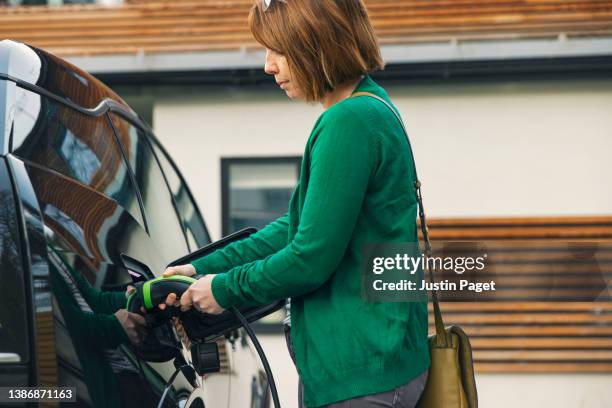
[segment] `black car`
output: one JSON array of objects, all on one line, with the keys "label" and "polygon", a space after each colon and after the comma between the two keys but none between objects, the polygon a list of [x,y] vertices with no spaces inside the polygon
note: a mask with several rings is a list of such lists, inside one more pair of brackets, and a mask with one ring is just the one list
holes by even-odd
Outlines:
[{"label": "black car", "polygon": [[[0,387],[75,387],[78,407],[156,406],[176,366],[190,363],[189,343],[176,321],[165,326],[167,341],[179,342],[178,352],[167,354],[168,344],[157,344],[162,352],[155,358],[155,344],[149,344],[153,358],[143,358],[143,353],[116,336],[118,323],[113,314],[125,305],[125,289],[134,279],[134,270],[143,275],[158,274],[174,261],[210,243],[205,223],[181,174],[152,131],[121,98],[91,75],[40,49],[5,39],[0,46]],[[230,406],[228,399],[232,395],[231,406],[262,406],[267,403],[266,380],[256,363],[250,344],[238,330],[218,333],[220,372],[201,375],[185,369],[169,389],[163,406],[173,407]]]}]

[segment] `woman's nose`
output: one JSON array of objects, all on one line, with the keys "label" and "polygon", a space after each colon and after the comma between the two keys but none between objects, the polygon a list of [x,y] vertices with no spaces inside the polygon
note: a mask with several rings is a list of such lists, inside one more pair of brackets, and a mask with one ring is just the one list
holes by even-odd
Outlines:
[{"label": "woman's nose", "polygon": [[266,52],[264,71],[266,71],[264,72],[270,75],[274,75],[278,73],[278,67],[274,58],[272,54],[268,49]]}]

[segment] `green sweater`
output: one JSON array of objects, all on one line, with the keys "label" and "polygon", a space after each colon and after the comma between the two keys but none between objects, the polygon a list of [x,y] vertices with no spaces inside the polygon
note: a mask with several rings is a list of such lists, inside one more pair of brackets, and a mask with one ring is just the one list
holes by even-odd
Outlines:
[{"label": "green sweater", "polygon": [[[305,148],[299,182],[291,199],[288,213],[250,237],[193,262],[198,273],[218,274],[212,281],[214,299],[224,308],[240,304],[263,304],[290,296],[292,335],[299,374],[304,386],[304,399],[306,407],[318,407],[345,399],[387,391],[406,383],[426,370],[430,363],[427,342],[427,303],[365,302],[360,295],[360,254],[363,243],[417,242],[416,220],[417,206],[414,188],[415,175],[407,141],[399,123],[391,111],[381,102],[369,97],[355,97],[343,100],[324,111],[315,124]],[[355,90],[370,92],[390,101],[385,91],[366,75]]]}]

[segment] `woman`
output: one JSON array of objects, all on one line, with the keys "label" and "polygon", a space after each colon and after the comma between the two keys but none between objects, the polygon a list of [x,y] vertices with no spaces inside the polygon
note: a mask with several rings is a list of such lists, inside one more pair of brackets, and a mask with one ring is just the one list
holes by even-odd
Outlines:
[{"label": "woman", "polygon": [[[255,39],[266,48],[265,72],[271,75],[289,98],[321,103],[325,110],[316,122],[305,147],[299,183],[290,201],[288,213],[252,236],[187,265],[170,268],[164,274],[205,274],[180,299],[181,307],[216,313],[239,304],[263,304],[283,298],[291,298],[291,337],[297,368],[304,388],[303,402],[306,407],[414,407],[424,387],[430,362],[427,344],[427,303],[367,302],[360,298],[360,254],[362,244],[377,242],[417,242],[416,219],[415,177],[408,142],[399,122],[389,107],[372,97],[350,97],[357,92],[370,92],[390,102],[386,92],[369,77],[369,73],[383,67],[380,51],[363,3],[358,0],[259,0],[250,11],[249,24]],[[179,304],[171,294],[166,304]]]}]

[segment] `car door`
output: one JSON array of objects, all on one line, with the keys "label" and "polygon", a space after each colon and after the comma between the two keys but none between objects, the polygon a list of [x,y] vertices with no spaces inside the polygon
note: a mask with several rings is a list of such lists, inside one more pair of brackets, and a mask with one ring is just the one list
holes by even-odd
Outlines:
[{"label": "car door", "polygon": [[[184,234],[170,222],[166,227],[148,221],[147,216],[168,210],[163,204],[170,204],[168,215],[176,217],[169,197],[164,197],[154,178],[148,175],[153,169],[145,154],[132,155],[133,161],[128,163],[108,115],[102,112],[87,112],[74,108],[68,103],[25,90],[30,101],[37,101],[38,110],[34,111],[30,108],[25,116],[15,120],[12,150],[14,157],[12,168],[18,179],[17,189],[20,196],[34,196],[38,212],[32,210],[32,217],[40,217],[44,231],[44,250],[49,272],[34,282],[34,287],[48,284],[51,294],[48,309],[53,312],[51,321],[38,312],[35,316],[37,326],[51,325],[51,334],[39,348],[37,339],[37,355],[51,351],[54,360],[43,364],[38,357],[38,383],[65,385],[76,386],[79,406],[150,406],[157,403],[167,379],[175,369],[170,362],[152,366],[139,360],[121,338],[122,329],[113,315],[125,305],[124,288],[131,278],[124,263],[124,255],[135,258],[157,273],[174,257],[187,251]],[[167,402],[174,403],[181,395],[172,391]],[[161,245],[159,235],[166,237],[169,243]]]}]

